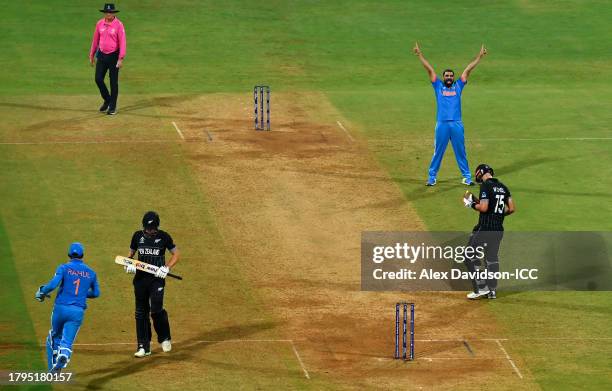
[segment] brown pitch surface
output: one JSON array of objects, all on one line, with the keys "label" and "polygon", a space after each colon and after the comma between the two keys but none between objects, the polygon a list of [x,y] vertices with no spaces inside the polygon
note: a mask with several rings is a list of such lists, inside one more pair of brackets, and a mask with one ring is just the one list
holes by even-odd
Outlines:
[{"label": "brown pitch surface", "polygon": [[[463,293],[377,293],[360,291],[360,234],[367,230],[423,230],[425,226],[398,188],[368,151],[367,144],[341,116],[321,93],[272,94],[272,132],[254,131],[249,95],[208,95],[183,103],[175,114],[187,116],[177,123],[188,141],[202,141],[185,144],[187,156],[213,205],[222,236],[238,257],[252,284],[264,298],[266,306],[282,324],[281,335],[294,340],[312,377],[326,376],[349,388],[388,387],[467,388],[476,377],[480,384],[525,386],[528,380],[519,378],[494,342],[475,340],[473,357],[460,342],[422,341],[418,339],[476,339],[500,337],[500,331],[482,303],[466,302]],[[390,359],[393,350],[394,302],[401,299],[416,301],[417,361],[412,363],[400,363]],[[352,133],[349,137],[335,121],[339,121]]]}]

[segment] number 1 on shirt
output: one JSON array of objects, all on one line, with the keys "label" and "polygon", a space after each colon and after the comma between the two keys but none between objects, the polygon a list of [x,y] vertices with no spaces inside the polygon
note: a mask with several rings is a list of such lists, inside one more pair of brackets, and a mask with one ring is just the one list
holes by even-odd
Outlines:
[{"label": "number 1 on shirt", "polygon": [[78,292],[80,284],[80,279],[77,279],[72,283],[76,285],[75,290],[75,296],[78,295]]}]

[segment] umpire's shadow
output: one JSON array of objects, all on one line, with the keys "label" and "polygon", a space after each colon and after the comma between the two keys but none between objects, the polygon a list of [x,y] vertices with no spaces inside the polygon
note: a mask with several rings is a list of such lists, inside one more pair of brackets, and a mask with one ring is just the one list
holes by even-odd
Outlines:
[{"label": "umpire's shadow", "polygon": [[[131,376],[135,373],[145,369],[148,370],[173,361],[182,361],[189,360],[200,351],[211,345],[228,339],[241,339],[257,333],[278,327],[279,324],[274,322],[260,322],[219,328],[204,332],[192,338],[180,342],[180,353],[176,354],[153,355],[146,358],[138,359],[131,356],[131,352],[127,354],[128,358],[114,363],[108,367],[96,369],[79,373],[79,377],[94,377],[87,384],[86,389],[102,389],[111,380],[126,376]],[[102,354],[108,353],[108,351],[97,351],[88,350],[87,353]],[[211,341],[205,343],[202,341]]]}]

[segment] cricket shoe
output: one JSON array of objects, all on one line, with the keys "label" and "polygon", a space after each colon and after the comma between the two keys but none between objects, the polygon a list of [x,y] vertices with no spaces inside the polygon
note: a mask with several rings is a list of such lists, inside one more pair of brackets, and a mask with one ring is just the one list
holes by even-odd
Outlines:
[{"label": "cricket shoe", "polygon": [[161,345],[163,352],[170,352],[172,348],[171,341],[169,339],[162,342]]},{"label": "cricket shoe", "polygon": [[496,292],[495,290],[491,290],[488,294],[488,299],[494,299],[498,298],[496,296]]},{"label": "cricket shoe", "polygon": [[107,112],[107,115],[115,115],[117,114],[117,110],[114,108],[109,108]]},{"label": "cricket shoe", "polygon": [[491,291],[487,288],[483,289],[479,289],[479,291],[477,292],[471,292],[467,294],[467,298],[471,300],[476,300],[484,296],[487,296],[490,292]]},{"label": "cricket shoe", "polygon": [[461,183],[467,186],[473,186],[475,185],[474,182],[466,178],[463,178]]},{"label": "cricket shoe", "polygon": [[101,107],[99,109],[100,112],[106,112],[108,110],[110,103],[105,101]]},{"label": "cricket shoe", "polygon": [[142,358],[151,355],[151,351],[149,350],[145,350],[144,347],[139,347],[137,351],[134,353],[134,357],[138,358]]},{"label": "cricket shoe", "polygon": [[426,186],[430,187],[436,185],[436,180],[435,178],[431,178],[427,181]]}]

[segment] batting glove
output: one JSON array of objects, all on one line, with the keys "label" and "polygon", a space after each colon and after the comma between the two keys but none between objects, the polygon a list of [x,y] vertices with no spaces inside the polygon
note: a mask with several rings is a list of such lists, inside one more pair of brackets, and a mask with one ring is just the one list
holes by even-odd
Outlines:
[{"label": "batting glove", "polygon": [[463,202],[465,207],[468,208],[473,208],[476,203],[474,200],[473,196],[470,192],[466,192],[463,198]]},{"label": "batting glove", "polygon": [[156,277],[160,278],[165,279],[170,271],[170,270],[167,266],[163,266],[159,268],[155,275]]},{"label": "batting glove", "polygon": [[44,298],[50,298],[50,296],[42,291],[43,286],[40,286],[37,291],[35,297],[36,300],[40,302],[42,302],[46,299]]},{"label": "batting glove", "polygon": [[124,268],[127,274],[135,274],[137,270],[135,265],[125,265]]}]

